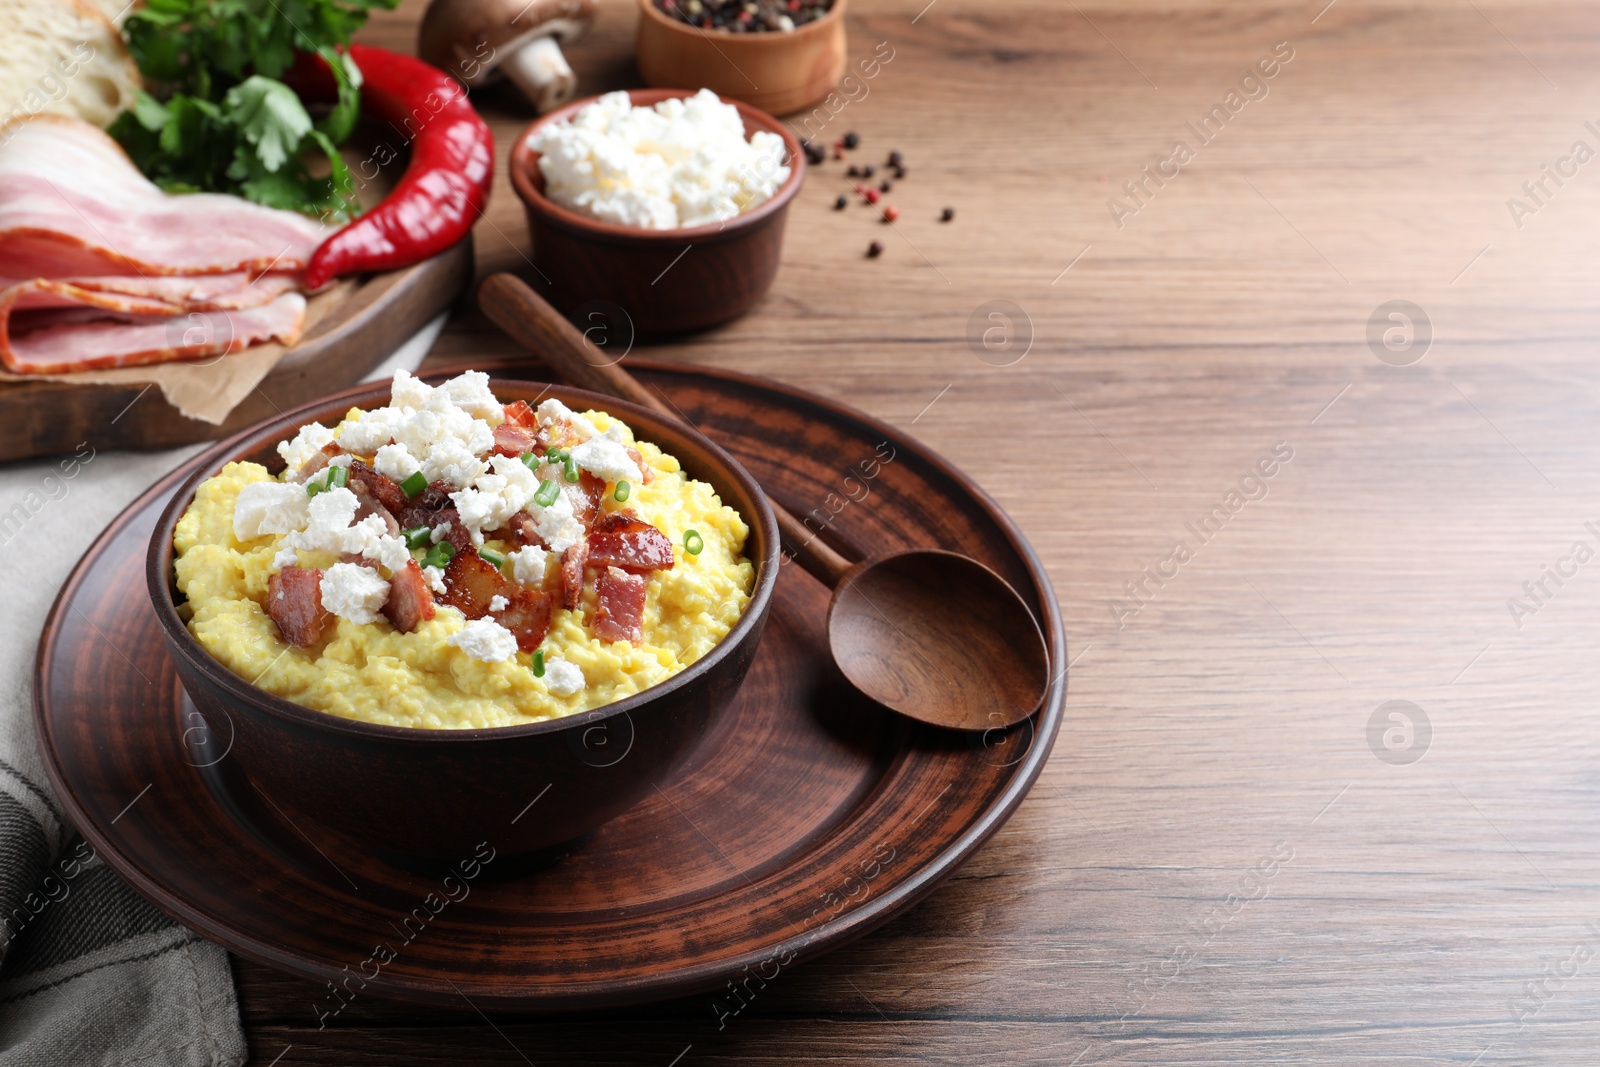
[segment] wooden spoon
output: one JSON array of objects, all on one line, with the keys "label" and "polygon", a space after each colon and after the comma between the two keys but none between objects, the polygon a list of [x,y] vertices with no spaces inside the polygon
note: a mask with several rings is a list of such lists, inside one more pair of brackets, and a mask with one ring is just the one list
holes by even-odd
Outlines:
[{"label": "wooden spoon", "polygon": [[[989,730],[1020,722],[1039,707],[1050,680],[1047,650],[1035,618],[1013,588],[991,569],[964,555],[940,550],[914,550],[887,554],[854,564],[829,547],[776,502],[771,502],[786,548],[805,570],[834,590],[827,623],[831,650],[842,673],[866,695],[895,711],[925,723],[963,730]],[[630,401],[681,422],[683,417],[616,364],[597,357],[578,330],[513,274],[499,272],[480,287],[478,301],[486,315],[571,384]]]}]

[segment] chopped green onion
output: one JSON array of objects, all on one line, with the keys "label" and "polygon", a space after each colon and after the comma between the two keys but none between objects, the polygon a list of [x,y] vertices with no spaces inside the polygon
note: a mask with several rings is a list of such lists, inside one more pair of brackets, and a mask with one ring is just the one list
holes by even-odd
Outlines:
[{"label": "chopped green onion", "polygon": [[408,498],[414,498],[424,490],[428,483],[424,474],[419,470],[400,483],[400,487],[406,494]]},{"label": "chopped green onion", "polygon": [[704,549],[704,543],[700,534],[693,529],[685,530],[684,539],[684,546],[686,551],[691,555],[697,555]]},{"label": "chopped green onion", "polygon": [[614,499],[619,503],[626,502],[629,498],[631,490],[629,482],[625,480],[622,480],[617,482],[614,494]]},{"label": "chopped green onion", "polygon": [[524,453],[519,456],[520,461],[531,470],[536,469],[539,464],[539,460],[536,454],[532,452]]},{"label": "chopped green onion", "polygon": [[446,541],[442,541],[432,546],[424,557],[423,566],[437,567],[442,569],[456,553],[453,545]]},{"label": "chopped green onion", "polygon": [[310,479],[305,486],[305,490],[308,496],[313,498],[326,488],[324,484],[314,479]]},{"label": "chopped green onion", "polygon": [[344,466],[330,466],[327,478],[327,489],[348,487],[349,468]]},{"label": "chopped green onion", "polygon": [[549,507],[554,504],[560,493],[560,485],[553,480],[543,480],[533,499],[541,507]]},{"label": "chopped green onion", "polygon": [[429,542],[431,537],[431,528],[425,524],[404,531],[403,534],[405,542],[409,548],[418,548],[426,546]]},{"label": "chopped green onion", "polygon": [[546,450],[544,458],[546,462],[556,464],[564,462],[568,455],[566,451],[556,447],[552,447]]},{"label": "chopped green onion", "polygon": [[505,561],[505,557],[499,553],[485,547],[479,550],[479,556],[497,568],[503,565]]},{"label": "chopped green onion", "polygon": [[536,678],[542,678],[545,673],[545,658],[543,649],[538,649],[532,653],[532,672]]},{"label": "chopped green onion", "polygon": [[569,483],[575,483],[579,481],[579,471],[575,460],[568,454],[563,458],[564,476],[565,480]]}]

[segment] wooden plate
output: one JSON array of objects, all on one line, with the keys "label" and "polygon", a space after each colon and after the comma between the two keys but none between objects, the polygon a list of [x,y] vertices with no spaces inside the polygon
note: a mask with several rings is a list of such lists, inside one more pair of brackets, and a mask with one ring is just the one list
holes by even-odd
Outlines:
[{"label": "wooden plate", "polygon": [[71,451],[86,442],[98,450],[164,448],[221,437],[357,382],[458,297],[470,282],[475,264],[471,237],[412,267],[366,276],[292,348],[220,425],[187,418],[145,383],[103,384],[37,380],[0,383],[0,462]]},{"label": "wooden plate", "polygon": [[[532,871],[467,852],[458,871],[407,869],[265,796],[232,770],[225,737],[208,734],[185,701],[160,641],[144,588],[142,560],[155,517],[185,468],[145,493],[105,532],[65,584],[40,642],[35,693],[38,735],[52,784],[74,822],[106,863],[173,917],[246,957],[331,985],[315,1009],[331,1018],[355,994],[518,1011],[572,1010],[655,1000],[716,988],[742,974],[765,978],[871,930],[923,897],[1004,823],[1039,774],[1062,720],[1066,674],[1059,667],[1041,712],[1010,730],[962,736],[910,724],[858,696],[833,668],[824,634],[828,591],[796,567],[782,575],[759,655],[730,715],[682,772],[562,861]],[[745,463],[773,497],[799,515],[832,516],[832,541],[849,552],[935,545],[967,551],[1007,577],[1039,616],[1056,664],[1067,663],[1062,620],[1046,575],[1027,542],[993,502],[960,473],[892,428],[802,391],[735,374],[630,360],[630,368]],[[495,377],[538,378],[531,366],[483,364]],[[447,782],[418,782],[418,804]],[[521,817],[538,818],[537,800]]]}]

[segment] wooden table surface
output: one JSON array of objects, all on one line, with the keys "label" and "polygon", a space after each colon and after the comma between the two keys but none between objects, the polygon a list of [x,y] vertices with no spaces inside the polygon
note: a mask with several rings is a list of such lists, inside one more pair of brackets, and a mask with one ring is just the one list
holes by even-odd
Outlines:
[{"label": "wooden table surface", "polygon": [[[648,354],[761,373],[847,400],[961,462],[1016,518],[1044,559],[1064,607],[1073,657],[1067,721],[1042,779],[1008,827],[925,903],[865,940],[784,976],[720,1031],[706,999],[571,1019],[488,1018],[358,1001],[319,1033],[312,985],[239,961],[242,1006],[256,1063],[309,1064],[1242,1063],[1591,1064],[1600,1034],[1599,735],[1600,611],[1596,238],[1600,236],[1600,12],[1590,0],[1298,0],[1285,4],[1226,0],[850,0],[851,59],[887,42],[895,57],[830,124],[825,138],[857,130],[864,162],[901,149],[911,172],[891,197],[903,214],[893,229],[830,203],[847,185],[836,163],[813,172],[791,211],[783,266],[769,297],[742,321]],[[634,85],[631,3],[609,0],[599,28],[570,51],[586,92]],[[528,268],[525,224],[503,173],[476,236],[481,271]],[[513,350],[476,311],[449,324],[432,360],[501,355]],[[368,42],[410,49],[423,3],[410,0],[366,29]],[[482,96],[503,159],[527,115],[504,91]],[[1192,129],[1216,104],[1228,122],[1202,142]],[[1274,77],[1241,81],[1277,53]]]}]

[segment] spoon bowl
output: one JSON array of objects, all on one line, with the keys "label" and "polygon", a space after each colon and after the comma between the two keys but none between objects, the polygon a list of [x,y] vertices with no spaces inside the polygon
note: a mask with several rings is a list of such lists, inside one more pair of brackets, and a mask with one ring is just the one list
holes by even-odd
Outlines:
[{"label": "spoon bowl", "polygon": [[[925,723],[958,730],[981,731],[1009,726],[1028,717],[1040,706],[1051,678],[1044,636],[1022,598],[997,573],[970,557],[934,548],[885,554],[853,565],[776,502],[770,502],[786,549],[801,567],[833,590],[828,623],[830,648],[841,671],[861,692],[894,711]],[[479,291],[479,304],[485,314],[572,384],[645,406],[668,418],[681,417],[602,352],[590,348],[581,333],[517,277],[503,272],[486,279]]]}]

